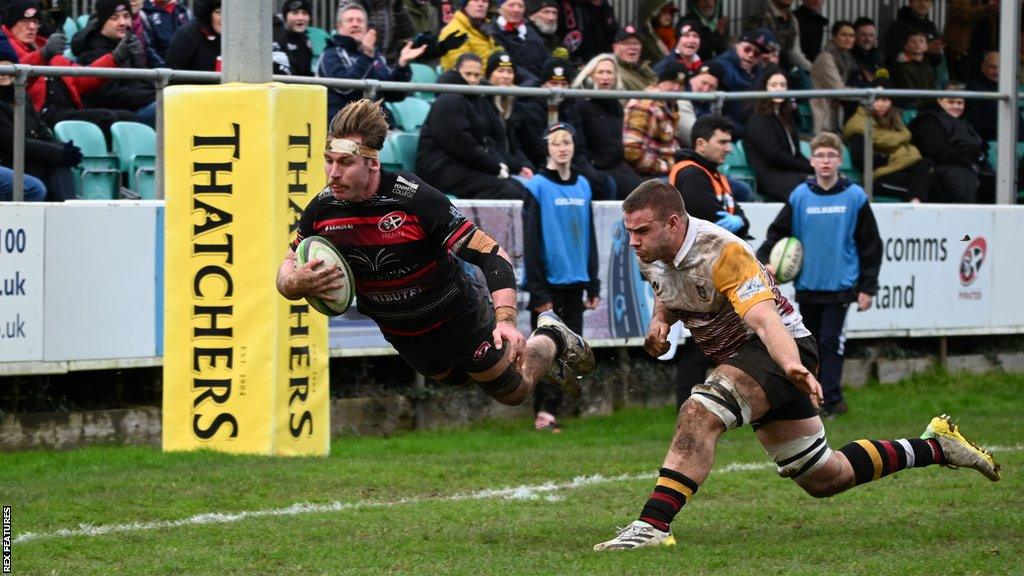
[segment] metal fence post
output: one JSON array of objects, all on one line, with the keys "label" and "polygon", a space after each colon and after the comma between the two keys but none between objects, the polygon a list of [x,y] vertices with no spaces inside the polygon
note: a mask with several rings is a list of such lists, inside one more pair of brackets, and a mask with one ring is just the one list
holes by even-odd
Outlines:
[{"label": "metal fence post", "polygon": [[873,116],[872,105],[876,98],[876,92],[871,92],[864,102],[867,119],[865,123],[864,140],[864,153],[862,174],[864,189],[869,199],[873,201]]},{"label": "metal fence post", "polygon": [[13,165],[14,174],[12,196],[12,201],[19,202],[24,200],[25,129],[26,125],[25,113],[26,97],[26,87],[28,74],[28,70],[23,70],[19,68],[15,74],[14,89],[14,118],[13,149]]},{"label": "metal fence post", "polygon": [[1020,113],[1018,106],[1018,83],[1017,79],[1018,63],[1020,7],[1018,2],[1011,1],[1000,3],[1000,40],[998,89],[1000,93],[1007,94],[1009,98],[998,102],[998,127],[997,131],[998,153],[996,200],[996,204],[1012,204],[1015,200],[1017,188],[1016,184],[1017,158],[1016,152],[1018,135],[1017,130]]},{"label": "metal fence post", "polygon": [[156,129],[157,135],[156,144],[155,181],[156,179],[155,195],[156,199],[164,199],[166,195],[164,176],[165,171],[164,156],[165,151],[163,138],[164,132],[164,92],[170,81],[172,70],[167,68],[160,68],[156,70],[158,76],[155,82],[156,88]]}]

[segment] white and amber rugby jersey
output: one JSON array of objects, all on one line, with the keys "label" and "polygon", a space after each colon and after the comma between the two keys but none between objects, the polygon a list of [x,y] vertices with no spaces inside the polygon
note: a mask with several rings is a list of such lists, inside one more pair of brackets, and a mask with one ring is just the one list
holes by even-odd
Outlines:
[{"label": "white and amber rugby jersey", "polygon": [[724,229],[708,221],[689,217],[686,237],[672,264],[656,261],[649,264],[640,263],[641,271],[667,309],[678,317],[690,331],[702,351],[717,364],[734,355],[745,342],[756,335],[742,320],[742,316],[757,303],[772,299],[785,326],[795,339],[811,334],[804,326],[800,315],[789,300],[781,294],[773,278],[757,260],[750,246]]}]

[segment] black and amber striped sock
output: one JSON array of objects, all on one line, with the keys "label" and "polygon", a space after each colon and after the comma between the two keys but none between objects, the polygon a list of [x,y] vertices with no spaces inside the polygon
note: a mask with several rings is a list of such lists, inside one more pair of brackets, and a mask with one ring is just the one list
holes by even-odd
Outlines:
[{"label": "black and amber striped sock", "polygon": [[854,471],[857,485],[869,482],[903,469],[927,466],[944,462],[942,451],[935,439],[906,439],[875,441],[862,439],[843,446],[839,451],[846,456]]},{"label": "black and amber striped sock", "polygon": [[669,525],[680,510],[698,489],[698,484],[683,474],[667,468],[660,468],[659,477],[655,488],[640,514],[639,519],[650,524],[661,531],[668,531]]}]

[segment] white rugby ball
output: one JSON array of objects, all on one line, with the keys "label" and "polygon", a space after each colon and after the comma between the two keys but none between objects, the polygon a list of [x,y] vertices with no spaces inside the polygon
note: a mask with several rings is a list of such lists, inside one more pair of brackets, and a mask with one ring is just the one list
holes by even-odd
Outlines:
[{"label": "white rugby ball", "polygon": [[786,237],[779,240],[772,248],[769,261],[775,271],[776,281],[782,285],[795,279],[799,274],[802,265],[803,251],[802,243],[795,237]]},{"label": "white rugby ball", "polygon": [[320,266],[337,267],[342,271],[342,286],[331,293],[337,300],[332,301],[324,300],[314,296],[307,296],[306,300],[316,311],[328,316],[337,316],[345,313],[352,304],[354,297],[354,278],[351,268],[345,259],[330,241],[320,236],[310,236],[301,241],[296,250],[297,264],[301,266],[314,259],[323,260]]}]

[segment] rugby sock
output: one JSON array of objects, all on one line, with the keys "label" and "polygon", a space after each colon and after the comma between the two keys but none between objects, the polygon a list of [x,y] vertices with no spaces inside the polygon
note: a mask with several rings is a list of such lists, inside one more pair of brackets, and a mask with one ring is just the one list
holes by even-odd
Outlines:
[{"label": "rugby sock", "polygon": [[933,439],[906,439],[875,441],[863,439],[844,445],[839,451],[844,454],[854,470],[857,485],[863,484],[904,469],[944,463],[944,457],[937,441]]},{"label": "rugby sock", "polygon": [[681,473],[665,468],[660,468],[659,477],[655,488],[640,514],[639,519],[650,524],[660,531],[669,531],[669,525],[680,510],[698,489],[697,483]]},{"label": "rugby sock", "polygon": [[561,333],[556,328],[546,327],[537,328],[533,334],[546,336],[552,340],[556,347],[555,358],[560,358],[566,346],[565,341]]}]

